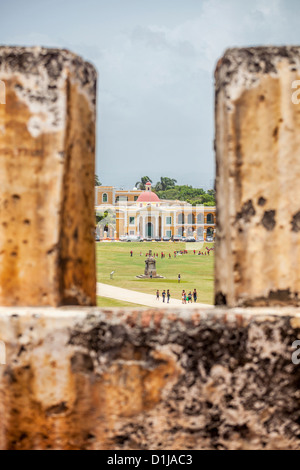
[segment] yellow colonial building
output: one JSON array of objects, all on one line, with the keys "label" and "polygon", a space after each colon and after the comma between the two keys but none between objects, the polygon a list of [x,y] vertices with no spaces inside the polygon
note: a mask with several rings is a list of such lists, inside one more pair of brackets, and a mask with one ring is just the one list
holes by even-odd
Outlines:
[{"label": "yellow colonial building", "polygon": [[209,237],[215,237],[216,220],[216,208],[200,206],[195,207],[183,201],[165,200],[160,200],[156,194],[152,191],[151,182],[146,184],[146,191],[134,189],[132,191],[118,190],[111,186],[100,186],[95,188],[95,205],[96,213],[103,213],[108,211],[109,215],[97,229],[99,237],[105,237],[119,239],[123,237],[134,237],[149,238],[153,239],[166,237],[170,238],[178,236],[193,237],[206,240]]}]

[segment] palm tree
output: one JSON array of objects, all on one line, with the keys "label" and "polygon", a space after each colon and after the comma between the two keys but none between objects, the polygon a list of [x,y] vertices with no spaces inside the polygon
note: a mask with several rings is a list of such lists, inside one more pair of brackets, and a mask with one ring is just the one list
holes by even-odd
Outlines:
[{"label": "palm tree", "polygon": [[102,184],[99,179],[98,175],[95,174],[95,186],[101,186]]},{"label": "palm tree", "polygon": [[161,177],[159,182],[156,185],[155,189],[158,191],[164,191],[168,189],[173,188],[177,182],[177,180],[166,177]]},{"label": "palm tree", "polygon": [[142,177],[140,181],[138,181],[135,185],[138,189],[143,190],[147,189],[146,188],[146,183],[148,182],[152,183],[152,180],[147,176],[143,176],[145,177]]},{"label": "palm tree", "polygon": [[114,211],[110,209],[104,211],[98,210],[96,213],[96,217],[97,225],[100,227],[110,226],[114,228],[115,231],[116,229],[116,215]]}]

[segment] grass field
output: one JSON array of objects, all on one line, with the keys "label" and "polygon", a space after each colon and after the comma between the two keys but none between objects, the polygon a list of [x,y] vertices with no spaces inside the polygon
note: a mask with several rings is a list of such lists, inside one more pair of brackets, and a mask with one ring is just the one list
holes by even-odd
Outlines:
[{"label": "grass field", "polygon": [[128,302],[121,301],[114,299],[107,298],[105,297],[97,296],[97,306],[102,307],[142,307],[144,306]]},{"label": "grass field", "polygon": [[[155,295],[156,290],[170,289],[171,297],[181,299],[181,293],[184,288],[187,292],[192,291],[196,288],[198,293],[198,302],[209,304],[213,304],[213,282],[214,252],[210,252],[210,256],[200,256],[194,255],[193,251],[189,251],[187,255],[174,257],[174,250],[194,249],[193,244],[177,243],[153,243],[96,243],[97,263],[97,281],[119,287]],[[166,279],[137,279],[136,276],[144,273],[145,263],[145,255],[150,249],[159,254],[156,265],[158,275],[164,276]],[[161,259],[160,254],[163,250],[167,258]],[[204,251],[206,246],[212,247],[213,245],[205,243],[201,251]],[[181,283],[179,284],[176,277],[181,273]],[[113,280],[110,279],[110,272],[115,271]],[[133,252],[133,258],[129,257],[131,249]],[[169,260],[169,253],[173,255]]]}]

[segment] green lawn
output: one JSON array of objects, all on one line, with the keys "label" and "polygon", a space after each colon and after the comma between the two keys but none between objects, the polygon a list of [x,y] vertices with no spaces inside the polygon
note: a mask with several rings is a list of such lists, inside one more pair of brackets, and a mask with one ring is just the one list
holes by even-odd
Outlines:
[{"label": "green lawn", "polygon": [[122,301],[117,300],[99,296],[97,296],[97,306],[102,307],[142,307],[144,306],[128,302]]},{"label": "green lawn", "polygon": [[[155,295],[157,288],[161,293],[163,289],[169,289],[173,298],[181,299],[181,293],[184,288],[187,292],[192,291],[196,288],[198,292],[198,301],[202,303],[213,304],[213,282],[214,252],[211,252],[210,256],[195,256],[193,251],[189,251],[187,255],[177,256],[175,259],[173,254],[175,250],[183,250],[187,247],[192,250],[198,246],[198,244],[172,243],[148,243],[96,243],[97,263],[97,281],[119,287],[151,294]],[[156,265],[158,274],[165,277],[165,279],[149,279],[141,280],[136,278],[136,276],[144,273],[145,261],[145,255],[150,249],[159,254]],[[166,253],[166,258],[162,259],[160,257],[161,250]],[[177,280],[178,273],[182,274],[180,285]],[[110,272],[115,271],[113,280],[110,279]],[[205,244],[201,250],[204,251],[206,246],[212,247],[212,244]],[[133,258],[129,257],[131,249],[133,252]],[[169,253],[172,253],[172,259],[168,257]]]}]

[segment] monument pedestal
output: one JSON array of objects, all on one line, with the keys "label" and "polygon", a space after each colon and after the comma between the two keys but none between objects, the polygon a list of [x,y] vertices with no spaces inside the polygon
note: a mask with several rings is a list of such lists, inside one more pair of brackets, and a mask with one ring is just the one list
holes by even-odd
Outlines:
[{"label": "monument pedestal", "polygon": [[152,279],[150,278],[158,279],[156,278],[163,279],[165,277],[157,275],[156,266],[156,259],[152,256],[152,252],[150,249],[149,253],[149,257],[145,260],[145,270],[144,275],[137,276],[137,278],[142,279],[147,278]]}]

